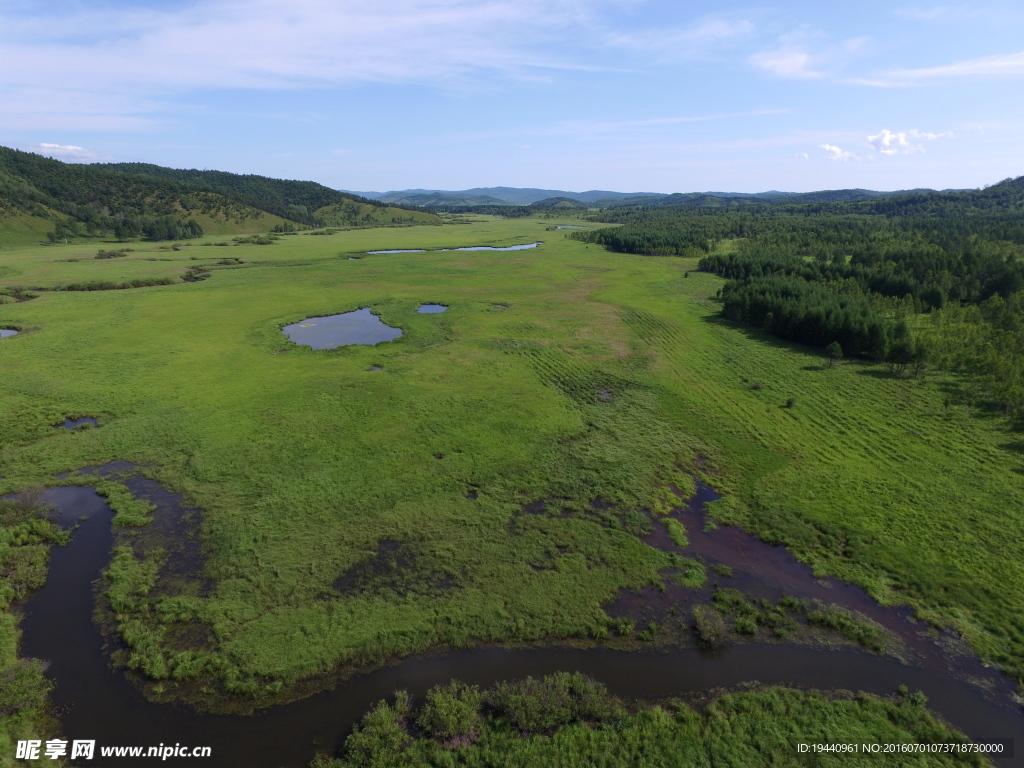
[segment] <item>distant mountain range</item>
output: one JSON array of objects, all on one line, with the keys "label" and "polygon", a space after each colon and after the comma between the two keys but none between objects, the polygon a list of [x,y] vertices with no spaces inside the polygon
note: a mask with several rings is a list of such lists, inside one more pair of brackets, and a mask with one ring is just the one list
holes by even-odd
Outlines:
[{"label": "distant mountain range", "polygon": [[579,202],[592,203],[604,200],[616,200],[637,195],[648,196],[658,193],[628,193],[594,190],[579,193],[556,190],[533,188],[489,187],[454,191],[430,189],[413,189],[385,192],[349,192],[369,199],[373,199],[392,204],[427,205],[529,205],[546,199],[559,197],[570,198]]},{"label": "distant mountain range", "polygon": [[[859,189],[828,190],[805,193],[796,193],[774,190],[758,193],[715,192],[670,194],[637,192],[629,193],[601,190],[593,190],[582,192],[533,188],[488,187],[455,191],[445,190],[417,189],[383,192],[361,191],[348,193],[394,205],[422,207],[453,206],[532,205],[554,200],[573,201],[595,207],[618,207],[624,205],[668,206],[691,205],[729,205],[725,200],[731,200],[735,203],[785,203],[848,202],[936,192],[929,189],[882,191]],[[949,193],[960,190],[942,190]]]}]

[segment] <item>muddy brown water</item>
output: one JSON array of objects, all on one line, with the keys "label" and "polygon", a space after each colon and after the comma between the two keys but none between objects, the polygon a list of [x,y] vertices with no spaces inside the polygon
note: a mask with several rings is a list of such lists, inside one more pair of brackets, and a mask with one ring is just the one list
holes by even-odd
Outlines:
[{"label": "muddy brown water", "polygon": [[[204,764],[228,768],[304,767],[317,751],[335,752],[351,728],[376,702],[401,688],[421,697],[431,686],[455,678],[486,687],[496,681],[577,670],[605,684],[614,693],[630,699],[655,700],[754,681],[823,689],[838,688],[889,695],[902,683],[929,696],[929,706],[976,741],[1011,738],[1024,745],[1024,719],[1018,709],[928,664],[909,666],[895,659],[853,649],[829,650],[786,644],[750,643],[709,655],[693,648],[645,652],[551,647],[528,649],[482,648],[424,655],[354,678],[331,690],[247,717],[200,714],[184,706],[151,703],[118,671],[111,669],[103,649],[103,638],[93,620],[96,581],[107,564],[114,539],[110,524],[113,512],[91,488],[71,487],[50,489],[46,498],[57,505],[62,525],[81,524],[66,547],[53,549],[47,584],[22,604],[22,655],[48,660],[55,687],[52,697],[65,739],[95,739],[98,746],[151,746],[176,744],[212,747],[213,757]],[[122,758],[110,761],[118,766],[145,765],[151,761]],[[183,566],[194,566],[195,548],[186,544]],[[1019,758],[998,760],[996,765],[1024,765]],[[141,493],[167,493],[156,487],[137,487]],[[160,499],[183,509],[173,497]],[[82,765],[103,765],[94,759]],[[699,541],[691,527],[691,541]],[[170,758],[168,764],[186,761]]]}]

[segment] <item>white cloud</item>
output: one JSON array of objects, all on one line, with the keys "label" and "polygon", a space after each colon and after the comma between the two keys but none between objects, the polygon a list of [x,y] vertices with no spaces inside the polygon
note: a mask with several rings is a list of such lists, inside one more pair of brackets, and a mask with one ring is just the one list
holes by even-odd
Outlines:
[{"label": "white cloud", "polygon": [[969,77],[998,76],[1024,76],[1024,51],[962,61],[936,67],[890,70],[874,78],[860,79],[852,81],[860,84],[884,87],[916,85],[943,79]]},{"label": "white cloud", "polygon": [[79,162],[83,163],[98,162],[107,162],[115,160],[112,156],[102,153],[97,150],[74,145],[66,145],[42,142],[44,143],[27,145],[19,144],[17,148],[30,152],[55,158],[67,162]]},{"label": "white cloud", "polygon": [[923,132],[915,129],[903,132],[892,132],[884,128],[879,134],[867,137],[868,144],[882,155],[891,156],[899,154],[914,154],[918,152],[924,152],[925,148],[921,142],[930,141],[953,136],[952,132],[936,133]]},{"label": "white cloud", "polygon": [[628,34],[616,32],[607,12],[637,4],[637,0],[400,0],[369,4],[362,0],[209,0],[168,9],[139,7],[127,10],[81,4],[77,13],[37,12],[26,18],[0,11],[0,65],[7,81],[41,86],[59,82],[70,88],[108,82],[113,91],[126,86],[154,89],[318,87],[351,82],[438,82],[471,74],[494,73],[514,77],[536,77],[538,70],[609,69],[582,65],[568,51],[573,48],[633,47],[645,52],[700,49],[751,33],[751,22],[708,17],[686,26],[659,28]]},{"label": "white cloud", "polygon": [[842,149],[836,145],[826,144],[822,144],[818,146],[827,153],[828,159],[843,162],[848,162],[851,160],[861,160],[856,154]]},{"label": "white cloud", "polygon": [[799,49],[786,48],[759,52],[749,57],[748,61],[755,66],[779,78],[803,79],[821,78],[821,73],[809,68],[811,58],[809,54]]},{"label": "white cloud", "polygon": [[[181,3],[149,3],[117,7],[108,3],[76,3],[72,8],[0,2],[0,129],[86,128],[96,130],[143,130],[154,127],[153,114],[171,114],[171,109],[155,102],[198,90],[324,88],[355,83],[414,83],[452,89],[495,77],[523,80],[546,79],[553,71],[622,69],[625,53],[672,55],[706,52],[722,42],[751,34],[751,22],[713,17],[625,34],[618,31],[616,12],[639,6],[644,0],[403,0],[376,3],[354,0],[192,0]],[[25,103],[39,104],[37,109],[23,109]]]}]

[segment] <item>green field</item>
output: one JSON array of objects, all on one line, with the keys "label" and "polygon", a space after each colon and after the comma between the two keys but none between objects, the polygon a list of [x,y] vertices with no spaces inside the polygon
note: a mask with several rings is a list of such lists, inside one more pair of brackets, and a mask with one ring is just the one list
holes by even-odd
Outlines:
[{"label": "green field", "polygon": [[[129,664],[160,682],[157,694],[198,679],[216,691],[259,697],[285,695],[297,681],[443,645],[605,636],[611,623],[602,609],[622,588],[661,583],[680,560],[638,540],[645,521],[638,513],[682,475],[703,472],[725,495],[713,513],[790,547],[819,570],[861,584],[883,603],[908,603],[935,623],[953,625],[987,658],[1014,671],[1024,666],[1024,471],[1019,440],[1002,423],[947,404],[945,381],[895,379],[884,366],[853,361],[829,369],[819,352],[779,342],[719,321],[718,277],[692,272],[697,260],[610,253],[545,229],[559,220],[474,217],[469,223],[292,235],[268,245],[203,246],[225,238],[207,236],[175,251],[141,242],[124,258],[93,260],[102,243],[0,250],[0,289],[181,277],[191,266],[210,273],[199,282],[120,290],[43,292],[33,300],[0,305],[0,325],[23,332],[0,343],[0,495],[88,465],[130,460],[204,510],[203,531],[211,590],[150,597],[160,555],[122,550],[111,573],[120,627],[131,649]],[[278,330],[286,323],[367,306],[405,333],[397,342],[322,352],[293,346]],[[526,251],[348,255],[369,250],[535,242],[545,245]],[[98,416],[101,428],[69,433],[51,426],[68,416]],[[524,504],[548,499],[547,514],[523,514]],[[448,304],[442,315],[417,315],[417,305]],[[614,506],[596,511],[595,497]]]}]

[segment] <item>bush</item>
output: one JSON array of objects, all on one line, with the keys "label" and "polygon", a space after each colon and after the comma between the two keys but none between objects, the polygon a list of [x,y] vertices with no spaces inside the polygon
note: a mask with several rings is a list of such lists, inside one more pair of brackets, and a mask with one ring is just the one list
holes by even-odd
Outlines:
[{"label": "bush", "polygon": [[880,652],[884,647],[886,634],[883,628],[869,619],[858,614],[834,607],[829,607],[824,609],[812,611],[807,616],[808,624],[825,627],[833,630],[864,647]]},{"label": "bush", "polygon": [[737,618],[734,622],[733,627],[735,633],[749,635],[755,635],[757,631],[757,623],[754,618],[747,616]]},{"label": "bush", "polygon": [[713,599],[715,606],[720,612],[727,613],[735,613],[742,616],[750,616],[757,612],[741,591],[731,588],[724,588],[715,592]]},{"label": "bush", "polygon": [[433,737],[440,740],[467,739],[471,742],[475,737],[475,727],[479,719],[479,711],[482,701],[482,695],[476,686],[471,686],[454,680],[444,686],[436,686],[428,691],[423,709],[417,721],[419,725]]},{"label": "bush", "polygon": [[694,629],[701,644],[709,648],[717,648],[724,645],[726,634],[726,626],[724,620],[719,612],[707,606],[699,605],[694,607]]},{"label": "bush", "polygon": [[40,659],[16,659],[0,673],[0,716],[7,717],[28,709],[43,707],[52,685],[45,675],[47,664]]},{"label": "bush", "polygon": [[412,741],[407,729],[407,720],[411,707],[410,696],[404,691],[399,691],[393,706],[384,701],[379,702],[376,708],[367,713],[360,724],[356,726],[346,742],[348,757],[355,765],[366,766],[393,766],[400,754],[410,745]]},{"label": "bush", "polygon": [[551,733],[563,726],[581,722],[605,722],[621,717],[624,713],[619,703],[608,695],[603,685],[587,680],[581,673],[555,673],[540,680],[528,677],[525,681],[498,684],[488,696],[488,703],[498,711],[511,726],[523,733]]}]

